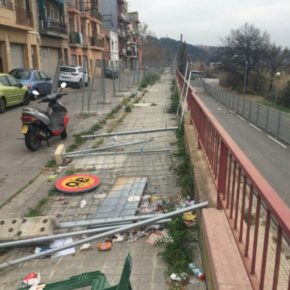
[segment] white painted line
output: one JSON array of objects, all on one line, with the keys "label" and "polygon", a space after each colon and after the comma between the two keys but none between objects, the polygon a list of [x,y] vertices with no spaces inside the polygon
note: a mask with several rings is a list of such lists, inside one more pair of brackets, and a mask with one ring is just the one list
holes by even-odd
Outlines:
[{"label": "white painted line", "polygon": [[249,122],[250,126],[251,126],[257,130],[257,131],[262,132],[262,130],[253,124],[254,123]]},{"label": "white painted line", "polygon": [[269,135],[267,135],[269,138],[281,146],[286,149],[288,149],[288,147],[284,145],[284,144],[280,142],[276,139]]},{"label": "white painted line", "polygon": [[238,115],[237,114],[238,118],[239,118],[244,121],[246,121],[242,116]]}]

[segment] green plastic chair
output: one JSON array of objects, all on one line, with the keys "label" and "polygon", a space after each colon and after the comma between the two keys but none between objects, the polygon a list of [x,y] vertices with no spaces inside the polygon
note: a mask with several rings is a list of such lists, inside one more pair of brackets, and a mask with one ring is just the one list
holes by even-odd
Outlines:
[{"label": "green plastic chair", "polygon": [[[125,259],[125,260],[120,280],[118,284],[113,286],[109,284],[106,277],[103,273],[99,271],[89,272],[83,273],[79,275],[71,277],[67,280],[57,282],[48,284],[47,283],[43,290],[67,290],[78,289],[83,287],[92,286],[90,290],[132,290],[130,279],[131,272],[132,268],[132,260],[130,254],[128,254]],[[25,287],[23,288],[19,288],[16,290],[28,290],[30,287]]]}]

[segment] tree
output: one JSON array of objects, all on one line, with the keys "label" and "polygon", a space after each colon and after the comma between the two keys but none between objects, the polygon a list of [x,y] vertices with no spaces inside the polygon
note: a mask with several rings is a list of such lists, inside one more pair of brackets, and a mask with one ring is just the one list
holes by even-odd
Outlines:
[{"label": "tree", "polygon": [[178,52],[177,61],[177,65],[178,69],[183,75],[185,74],[187,58],[186,46],[186,42],[181,42]]},{"label": "tree", "polygon": [[260,83],[263,78],[265,72],[266,64],[267,52],[270,45],[270,38],[268,32],[262,32],[257,28],[252,25],[245,23],[242,27],[236,30],[232,30],[230,34],[222,40],[223,48],[220,54],[220,58],[221,68],[226,72],[232,75],[232,85],[235,87],[240,86],[245,81],[249,86],[249,79],[251,80],[251,84],[255,91],[259,88]]}]

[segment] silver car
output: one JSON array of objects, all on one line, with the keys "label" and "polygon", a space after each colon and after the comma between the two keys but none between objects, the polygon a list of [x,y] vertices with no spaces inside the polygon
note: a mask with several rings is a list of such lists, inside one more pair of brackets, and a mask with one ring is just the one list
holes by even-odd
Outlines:
[{"label": "silver car", "polygon": [[65,82],[68,86],[76,87],[80,88],[84,86],[88,86],[89,82],[89,77],[87,72],[83,72],[83,68],[80,66],[61,66],[60,69],[59,79],[59,83]]}]

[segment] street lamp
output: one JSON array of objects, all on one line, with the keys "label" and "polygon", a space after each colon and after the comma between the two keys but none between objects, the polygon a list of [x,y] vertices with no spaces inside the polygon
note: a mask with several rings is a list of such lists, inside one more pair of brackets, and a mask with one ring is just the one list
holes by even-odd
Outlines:
[{"label": "street lamp", "polygon": [[243,92],[244,96],[246,94],[247,86],[247,73],[248,65],[248,61],[245,60],[244,66],[245,64],[244,71],[244,81]]},{"label": "street lamp", "polygon": [[274,101],[275,105],[277,104],[278,94],[278,79],[280,78],[281,74],[280,72],[276,72],[275,77],[276,78],[275,83],[275,95],[274,99],[275,97]]}]

